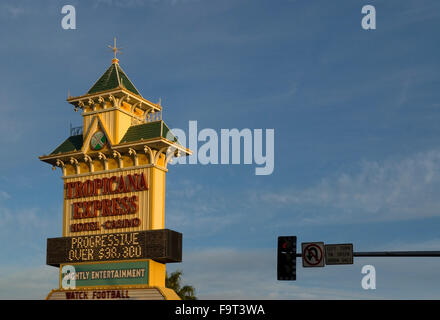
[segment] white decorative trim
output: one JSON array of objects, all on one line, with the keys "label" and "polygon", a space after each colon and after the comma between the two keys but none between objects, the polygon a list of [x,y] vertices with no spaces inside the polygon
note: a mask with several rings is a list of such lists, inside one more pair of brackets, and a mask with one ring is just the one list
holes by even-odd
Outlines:
[{"label": "white decorative trim", "polygon": [[87,116],[99,113],[114,111],[116,110],[126,114],[139,120],[140,121],[145,122],[145,121],[144,117],[140,117],[134,114],[129,112],[124,109],[117,106],[113,106],[113,107],[105,109],[92,111],[85,112],[85,110],[82,114],[82,116]]},{"label": "white decorative trim", "polygon": [[153,102],[149,101],[141,96],[139,96],[133,93],[127,89],[123,88],[119,87],[121,88],[111,89],[106,91],[90,94],[82,95],[84,96],[73,97],[67,100],[69,103],[73,104],[78,103],[78,106],[81,101],[85,101],[89,98],[93,99],[118,93],[122,92],[129,96],[129,98],[132,98],[137,101],[141,101],[144,105],[151,107],[159,111],[163,108],[159,105],[153,103]]},{"label": "white decorative trim", "polygon": [[61,177],[64,179],[76,178],[80,177],[96,175],[110,173],[115,172],[119,172],[124,171],[141,169],[146,168],[155,168],[161,170],[165,172],[169,172],[168,171],[167,169],[160,166],[155,165],[151,164],[146,164],[148,165],[141,165],[137,167],[130,167],[113,169],[100,171],[96,171],[92,173],[86,173],[71,175]]}]

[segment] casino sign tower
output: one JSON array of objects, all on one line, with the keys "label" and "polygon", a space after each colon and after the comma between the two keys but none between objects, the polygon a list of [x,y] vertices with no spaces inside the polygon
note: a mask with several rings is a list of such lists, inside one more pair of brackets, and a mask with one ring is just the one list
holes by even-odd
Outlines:
[{"label": "casino sign tower", "polygon": [[173,157],[190,155],[192,151],[182,146],[166,124],[161,119],[162,104],[150,102],[142,96],[120,66],[116,55],[117,51],[116,44],[113,48],[115,55],[110,66],[85,94],[77,97],[68,96],[67,102],[73,105],[75,111],[82,110],[83,127],[71,131],[71,135],[52,152],[38,159],[61,169],[64,189],[62,237],[47,239],[47,264],[59,268],[59,287],[49,292],[48,299],[180,299],[174,291],[165,287],[165,264],[182,261],[182,234],[165,228],[165,184],[167,165]]}]

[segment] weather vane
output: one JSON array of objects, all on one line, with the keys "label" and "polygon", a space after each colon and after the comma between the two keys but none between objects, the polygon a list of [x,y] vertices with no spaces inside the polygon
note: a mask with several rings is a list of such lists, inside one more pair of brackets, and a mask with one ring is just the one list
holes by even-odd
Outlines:
[{"label": "weather vane", "polygon": [[116,56],[117,53],[121,53],[122,55],[122,48],[118,48],[116,45],[116,37],[114,37],[114,45],[113,47],[109,45],[108,47],[113,51],[114,55],[114,60],[113,58],[112,62],[117,62],[118,60]]}]

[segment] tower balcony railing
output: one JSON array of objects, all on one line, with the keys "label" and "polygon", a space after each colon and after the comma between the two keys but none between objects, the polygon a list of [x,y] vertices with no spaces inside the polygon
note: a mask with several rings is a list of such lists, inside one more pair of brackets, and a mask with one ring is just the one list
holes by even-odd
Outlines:
[{"label": "tower balcony railing", "polygon": [[70,136],[81,135],[83,134],[83,127],[81,126],[76,127],[72,127],[72,124],[70,124]]},{"label": "tower balcony railing", "polygon": [[[162,120],[162,111],[158,111],[160,112],[148,113],[145,119],[146,124],[147,123],[151,122],[158,121]],[[70,136],[81,135],[83,134],[83,126],[81,126],[73,127],[71,123],[70,125]],[[133,124],[138,124],[138,122],[136,122]]]},{"label": "tower balcony railing", "polygon": [[146,117],[146,122],[152,122],[162,120],[162,111],[158,111],[160,112],[148,113]]}]

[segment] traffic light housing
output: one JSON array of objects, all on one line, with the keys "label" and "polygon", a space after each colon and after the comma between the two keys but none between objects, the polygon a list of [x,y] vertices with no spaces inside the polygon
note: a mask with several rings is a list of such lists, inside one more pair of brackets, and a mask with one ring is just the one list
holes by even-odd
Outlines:
[{"label": "traffic light housing", "polygon": [[278,239],[277,265],[277,280],[296,280],[296,244],[297,240],[296,236],[279,236]]}]

